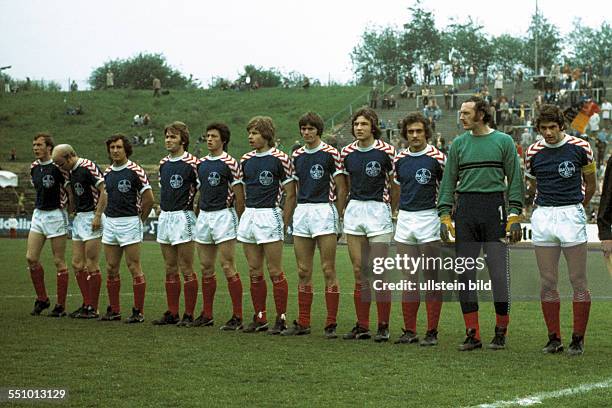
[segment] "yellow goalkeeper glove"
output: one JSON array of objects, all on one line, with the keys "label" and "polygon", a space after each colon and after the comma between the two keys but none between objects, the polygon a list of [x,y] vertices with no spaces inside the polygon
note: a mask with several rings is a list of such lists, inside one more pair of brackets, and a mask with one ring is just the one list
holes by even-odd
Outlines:
[{"label": "yellow goalkeeper glove", "polygon": [[440,216],[440,233],[442,240],[446,242],[450,241],[449,233],[454,239],[455,235],[455,229],[452,222],[450,215],[447,214]]},{"label": "yellow goalkeeper glove", "polygon": [[506,235],[508,236],[511,243],[515,243],[521,241],[522,237],[522,230],[520,222],[521,222],[521,215],[512,214],[508,216],[506,227]]}]

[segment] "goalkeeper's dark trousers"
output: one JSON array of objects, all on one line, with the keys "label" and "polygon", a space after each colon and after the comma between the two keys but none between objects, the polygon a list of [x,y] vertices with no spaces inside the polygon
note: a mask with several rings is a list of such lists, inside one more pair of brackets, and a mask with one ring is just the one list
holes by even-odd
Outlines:
[{"label": "goalkeeper's dark trousers", "polygon": [[[506,215],[504,193],[459,193],[455,214],[456,244],[456,256],[476,260],[482,249],[490,277],[496,314],[503,316],[509,314],[510,304],[510,274],[508,249],[505,240]],[[465,290],[459,290],[459,298],[463,314],[478,311],[478,296],[476,290],[470,290],[470,282],[476,283],[479,263],[476,262],[472,268],[465,268],[465,272],[457,275],[457,280],[465,285]]]}]

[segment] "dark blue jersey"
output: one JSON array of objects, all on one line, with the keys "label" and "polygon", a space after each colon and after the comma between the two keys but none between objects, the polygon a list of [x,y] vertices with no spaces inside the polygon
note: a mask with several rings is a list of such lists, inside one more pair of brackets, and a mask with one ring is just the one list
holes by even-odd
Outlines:
[{"label": "dark blue jersey", "polygon": [[70,172],[70,183],[74,194],[75,208],[76,213],[94,211],[97,205],[99,197],[99,191],[97,187],[104,182],[104,178],[98,166],[93,162],[87,159],[79,158],[77,162]]},{"label": "dark blue jersey", "polygon": [[527,150],[525,162],[526,176],[536,179],[536,193],[535,204],[542,206],[561,206],[581,203],[584,198],[584,190],[582,181],[582,168],[593,161],[593,154],[588,142],[575,137],[566,135],[562,141],[555,145],[550,145],[543,140],[537,142],[531,145]]},{"label": "dark blue jersey", "polygon": [[232,187],[242,182],[242,176],[239,164],[233,157],[224,152],[219,156],[207,156],[200,159],[200,163],[197,170],[200,183],[200,195],[199,206],[202,211],[217,211],[223,209],[233,207],[234,195]]},{"label": "dark blue jersey", "polygon": [[290,182],[294,181],[294,171],[292,163],[288,155],[276,148],[272,148],[264,153],[259,153],[252,151],[244,155],[241,159],[241,168],[243,175],[243,184],[245,185],[246,207],[253,208],[270,208],[279,207],[282,195],[282,186]]},{"label": "dark blue jersey", "polygon": [[37,160],[31,164],[30,174],[31,172],[31,182],[36,191],[36,195],[35,208],[42,210],[53,210],[63,208],[67,205],[67,195],[65,190],[65,186],[67,178],[66,174],[50,160],[47,162],[41,162]]},{"label": "dark blue jersey", "polygon": [[140,201],[142,193],[146,190],[151,188],[147,175],[140,166],[128,160],[127,164],[117,167],[111,166],[105,170],[104,177],[105,185],[108,197],[107,207],[104,214],[108,217],[119,217],[138,216],[140,211]]},{"label": "dark blue jersey", "polygon": [[295,178],[298,182],[297,203],[323,203],[334,202],[336,198],[336,186],[334,178],[336,175],[344,173],[339,152],[334,148],[321,141],[318,147],[313,149],[309,149],[302,147],[293,152],[292,158],[295,170]]},{"label": "dark blue jersey", "polygon": [[193,204],[195,195],[199,186],[199,182],[197,172],[197,167],[199,163],[199,159],[190,153],[186,152],[180,157],[173,158],[169,156],[164,157],[160,162],[159,169],[159,183],[161,188],[160,201],[160,208],[164,211],[172,211],[193,210]]},{"label": "dark blue jersey", "polygon": [[437,191],[442,177],[446,158],[444,154],[434,146],[428,145],[422,151],[414,153],[407,149],[400,152],[394,159],[394,183],[401,185],[400,204],[399,209],[406,211],[417,211],[436,208]]},{"label": "dark blue jersey", "polygon": [[366,148],[359,147],[356,141],[344,147],[341,155],[345,174],[349,175],[350,187],[349,200],[353,199],[361,201],[366,201],[370,200],[388,203],[390,202],[390,183],[393,176],[393,159],[395,155],[395,148],[382,140],[378,139],[370,146]]}]

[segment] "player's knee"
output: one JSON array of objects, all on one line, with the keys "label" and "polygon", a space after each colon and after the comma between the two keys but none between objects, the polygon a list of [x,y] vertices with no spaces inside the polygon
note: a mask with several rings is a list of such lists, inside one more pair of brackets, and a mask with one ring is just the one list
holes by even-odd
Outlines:
[{"label": "player's knee", "polygon": [[312,269],[310,268],[306,265],[302,263],[298,263],[297,267],[298,277],[301,281],[305,280],[311,277],[312,275]]},{"label": "player's knee", "polygon": [[72,262],[72,267],[74,271],[79,271],[83,269],[85,265],[83,264],[85,263],[80,260],[77,260],[73,259]]},{"label": "player's knee", "polygon": [[63,258],[59,257],[54,257],[54,264],[57,269],[60,269],[65,267],[65,261]]},{"label": "player's knee", "polygon": [[128,262],[127,260],[127,265],[128,269],[132,275],[136,275],[140,273],[140,269],[141,269],[139,260],[129,260]]},{"label": "player's knee", "polygon": [[39,264],[39,259],[33,256],[32,254],[28,253],[26,255],[26,260],[29,266],[32,267],[33,267]]},{"label": "player's knee", "polygon": [[234,265],[232,261],[222,261],[221,264],[222,269],[225,276],[232,276],[236,274]]}]

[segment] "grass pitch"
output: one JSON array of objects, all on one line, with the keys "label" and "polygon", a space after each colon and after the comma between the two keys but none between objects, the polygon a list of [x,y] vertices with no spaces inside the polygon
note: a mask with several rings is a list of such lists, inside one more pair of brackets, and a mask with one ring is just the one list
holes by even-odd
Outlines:
[{"label": "grass pitch", "polygon": [[[0,345],[5,355],[0,373],[0,388],[65,388],[70,394],[61,406],[163,407],[168,406],[420,406],[443,407],[468,406],[520,398],[612,379],[610,301],[605,299],[612,287],[600,252],[589,252],[589,278],[594,297],[584,356],[575,358],[564,355],[542,355],[540,351],[547,339],[538,299],[537,268],[532,250],[512,250],[513,292],[535,299],[515,301],[512,306],[508,350],[495,352],[484,350],[461,354],[455,348],[463,339],[464,328],[458,302],[444,304],[439,327],[440,345],[426,349],[415,345],[377,344],[372,341],[325,340],[322,335],[325,313],[322,276],[316,271],[311,335],[293,338],[221,332],[217,328],[231,315],[231,305],[224,279],[219,275],[215,309],[216,326],[212,328],[153,327],[149,322],[165,311],[162,257],[157,243],[147,242],[142,246],[143,268],[147,277],[146,324],[138,325],[29,316],[35,294],[25,267],[25,240],[1,239],[0,244],[2,266],[0,276],[0,318],[4,332],[0,337]],[[352,297],[353,280],[346,247],[339,247],[337,265],[342,293],[338,321],[339,334],[349,331],[355,321]],[[539,407],[610,407],[612,387],[571,395],[547,397]],[[292,246],[285,246],[284,264],[290,287],[288,320],[297,317],[297,278]],[[483,342],[488,342],[493,333],[494,313],[492,303],[484,302],[480,304]],[[244,256],[238,247],[237,263],[243,279],[245,319],[252,314]],[[54,302],[55,282],[49,247],[42,252],[48,291]],[[562,298],[562,332],[567,347],[571,330],[571,301]],[[122,306],[124,317],[128,312],[132,301],[131,284],[127,270],[123,267]],[[392,310],[392,341],[402,333],[401,305],[395,303]],[[70,276],[68,311],[79,306],[80,297],[75,280]],[[568,295],[567,272],[561,266],[561,295]],[[425,307],[422,303],[418,323],[419,334],[424,335]],[[107,303],[106,289],[102,286],[101,307]],[[377,313],[372,305],[371,321],[374,329]],[[269,289],[268,306],[273,311],[272,293]]]}]

